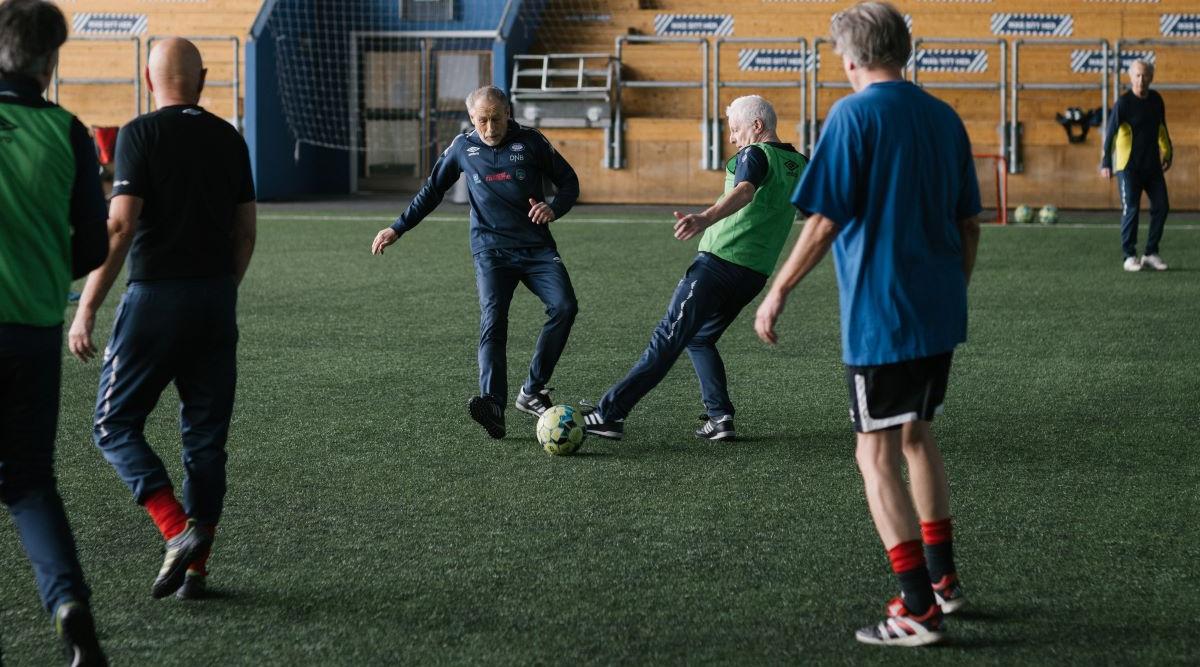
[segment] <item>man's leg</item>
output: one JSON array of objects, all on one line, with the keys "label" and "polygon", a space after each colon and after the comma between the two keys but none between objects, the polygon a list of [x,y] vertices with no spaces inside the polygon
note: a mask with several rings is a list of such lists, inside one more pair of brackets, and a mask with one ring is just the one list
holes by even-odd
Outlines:
[{"label": "man's leg", "polygon": [[510,253],[500,250],[480,252],[475,258],[476,280],[481,312],[478,360],[480,375],[480,394],[502,407],[507,399],[507,375],[506,352],[509,308],[520,277],[511,265]]},{"label": "man's leg", "polygon": [[61,605],[73,601],[87,605],[91,595],[77,558],[75,543],[53,475],[53,451],[58,417],[61,362],[61,328],[0,326],[0,498],[9,508],[25,551],[33,567],[43,605],[52,614]]},{"label": "man's leg", "polygon": [[1169,199],[1165,179],[1162,173],[1158,172],[1145,178],[1145,189],[1150,202],[1150,224],[1145,251],[1145,255],[1159,255],[1159,245],[1169,211]]},{"label": "man's leg", "polygon": [[153,294],[131,285],[119,305],[112,335],[104,355],[97,398],[93,436],[95,443],[132,493],[135,502],[144,506],[165,540],[169,540],[185,530],[187,517],[175,496],[165,466],[146,440],[143,433],[144,424],[174,372],[171,365],[174,331],[178,316],[174,294]]},{"label": "man's leg", "polygon": [[1142,191],[1141,183],[1134,172],[1128,168],[1116,173],[1122,206],[1121,228],[1122,246],[1124,258],[1137,257],[1137,242],[1139,218],[1139,210]]},{"label": "man's leg", "polygon": [[661,381],[695,334],[707,319],[710,313],[727,298],[727,288],[710,267],[710,261],[700,256],[691,265],[675,290],[665,315],[652,333],[649,344],[638,361],[625,377],[608,390],[597,406],[597,412],[607,421],[623,420],[640,400]]},{"label": "man's leg", "polygon": [[702,399],[708,416],[713,420],[727,415],[732,417],[736,412],[728,393],[726,369],[716,345],[722,335],[743,310],[757,295],[766,283],[767,277],[748,269],[741,269],[734,279],[735,292],[704,323],[688,343],[687,350],[697,375],[701,388]]},{"label": "man's leg", "polygon": [[556,251],[546,249],[531,252],[521,280],[545,305],[548,318],[538,338],[530,366],[529,375],[521,389],[531,396],[545,388],[565,347],[578,311],[578,305],[568,272]]},{"label": "man's leg", "polygon": [[908,468],[912,496],[919,520],[926,564],[937,594],[942,598],[939,602],[948,614],[956,610],[966,601],[957,585],[956,568],[953,555],[952,522],[950,511],[948,482],[941,453],[940,453],[928,421],[914,421],[904,425],[902,432],[903,452]]}]

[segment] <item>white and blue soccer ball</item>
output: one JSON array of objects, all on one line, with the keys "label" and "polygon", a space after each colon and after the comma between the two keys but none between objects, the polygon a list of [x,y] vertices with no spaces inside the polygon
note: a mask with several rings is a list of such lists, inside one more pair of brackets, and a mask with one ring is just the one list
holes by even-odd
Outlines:
[{"label": "white and blue soccer ball", "polygon": [[585,431],[576,411],[573,407],[566,405],[556,405],[546,410],[539,418],[536,429],[537,440],[548,454],[557,456],[573,454],[578,450],[585,437]]},{"label": "white and blue soccer ball", "polygon": [[1038,221],[1042,224],[1056,224],[1059,218],[1058,213],[1058,209],[1052,205],[1046,205],[1039,210],[1038,215]]},{"label": "white and blue soccer ball", "polygon": [[1013,218],[1016,223],[1021,224],[1025,224],[1032,223],[1034,219],[1034,212],[1033,208],[1027,205],[1020,205],[1015,209]]}]

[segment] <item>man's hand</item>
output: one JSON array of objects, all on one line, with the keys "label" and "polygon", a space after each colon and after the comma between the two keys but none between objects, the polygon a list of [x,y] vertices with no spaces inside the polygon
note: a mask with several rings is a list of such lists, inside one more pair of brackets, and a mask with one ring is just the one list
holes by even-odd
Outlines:
[{"label": "man's hand", "polygon": [[534,224],[548,224],[557,218],[552,208],[544,202],[539,202],[530,197],[529,202],[531,207],[528,216]]},{"label": "man's hand", "polygon": [[784,308],[786,297],[776,290],[771,289],[757,311],[754,324],[755,330],[760,339],[769,344],[773,345],[778,342],[778,337],[774,330],[774,326]]},{"label": "man's hand", "polygon": [[694,237],[712,224],[712,221],[703,213],[684,215],[675,210],[674,214],[677,220],[674,226],[674,237],[679,240],[684,241]]},{"label": "man's hand", "polygon": [[1099,171],[1102,178],[1107,179],[1112,179],[1112,172],[1111,168],[1106,167],[1102,167]]},{"label": "man's hand", "polygon": [[382,255],[385,248],[393,244],[398,240],[398,236],[395,231],[389,227],[379,231],[372,243],[371,249],[372,255]]},{"label": "man's hand", "polygon": [[94,313],[81,306],[77,310],[68,334],[68,346],[71,353],[80,361],[86,363],[95,357],[97,353],[92,340],[92,334],[94,327],[95,317]]},{"label": "man's hand", "polygon": [[1168,171],[1171,167],[1173,161],[1169,158],[1162,161],[1162,168],[1163,172]]}]

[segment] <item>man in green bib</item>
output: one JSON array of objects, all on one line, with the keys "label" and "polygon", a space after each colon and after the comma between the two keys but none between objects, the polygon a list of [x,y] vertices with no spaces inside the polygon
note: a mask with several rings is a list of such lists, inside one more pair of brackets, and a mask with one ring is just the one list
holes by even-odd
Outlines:
[{"label": "man in green bib", "polygon": [[622,439],[625,419],[639,400],[659,383],[685,348],[696,370],[706,411],[695,436],[713,441],[735,438],[734,408],[728,393],[725,367],[715,343],[747,304],[762,290],[791,231],[797,213],[789,201],[808,160],[791,145],[781,142],[776,133],[777,118],[772,106],[760,96],[746,96],[735,99],[727,109],[730,142],[740,150],[727,164],[725,190],[720,200],[702,213],[682,215],[676,211],[675,237],[683,242],[704,231],[698,253],[673,295],[665,315],[656,328],[641,358],[623,379],[609,389],[593,411],[585,415],[585,431],[603,438]]}]

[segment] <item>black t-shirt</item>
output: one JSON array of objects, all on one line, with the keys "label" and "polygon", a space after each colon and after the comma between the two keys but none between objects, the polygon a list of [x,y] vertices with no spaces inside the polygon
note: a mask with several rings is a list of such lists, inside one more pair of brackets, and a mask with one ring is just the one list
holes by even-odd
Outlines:
[{"label": "black t-shirt", "polygon": [[133,120],[121,129],[117,139],[113,195],[132,195],[144,200],[143,211],[136,227],[130,255],[129,281],[219,277],[235,273],[233,234],[236,206],[256,199],[247,146],[238,132],[227,122],[197,106],[183,105],[166,107]]},{"label": "black t-shirt", "polygon": [[[764,151],[757,146],[750,145],[740,151],[737,158],[734,181],[735,186],[743,182],[748,181],[758,189],[765,180],[769,171],[769,161]],[[789,143],[775,142],[766,142],[771,146],[779,149],[798,153],[797,149]]]}]

